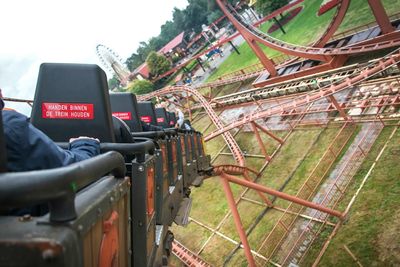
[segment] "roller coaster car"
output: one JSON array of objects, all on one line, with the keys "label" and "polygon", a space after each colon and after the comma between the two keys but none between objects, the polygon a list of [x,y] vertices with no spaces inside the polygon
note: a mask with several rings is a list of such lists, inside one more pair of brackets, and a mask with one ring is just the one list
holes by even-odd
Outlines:
[{"label": "roller coaster car", "polygon": [[[179,225],[184,225],[188,223],[188,216],[191,206],[191,200],[189,197],[190,191],[189,187],[185,186],[185,181],[187,179],[185,166],[183,164],[185,160],[187,148],[182,142],[182,135],[179,134],[176,129],[172,129],[162,128],[165,133],[167,133],[167,148],[166,152],[168,160],[168,171],[170,190],[173,205],[172,216],[175,222]],[[152,102],[146,101],[137,103],[138,107],[139,115],[143,123],[155,123],[157,126],[157,118],[154,106]],[[187,138],[186,134],[183,138]]]},{"label": "roller coaster car", "polygon": [[[53,64],[47,63],[41,65],[32,111],[31,122],[61,146],[66,146],[65,142],[71,137],[82,136],[92,136],[100,139],[102,152],[111,150],[120,152],[124,157],[131,185],[130,200],[125,203],[130,211],[120,215],[119,234],[121,238],[127,236],[128,242],[121,247],[126,258],[125,265],[142,266],[151,266],[155,265],[157,254],[167,255],[167,251],[158,254],[157,249],[164,249],[156,242],[155,181],[156,156],[154,152],[154,142],[150,140],[134,140],[125,124],[116,118],[113,123],[106,77],[105,72],[95,65],[71,64]],[[85,240],[84,244],[72,244],[76,247],[97,252],[96,246]],[[91,237],[95,240],[101,239],[102,231],[106,232],[109,226],[104,226],[102,230],[93,233]],[[97,217],[98,209],[93,209],[89,201],[86,209],[91,212],[92,216]],[[92,201],[102,196],[93,194]],[[124,143],[116,143],[117,140]],[[124,224],[130,226],[125,228]]]},{"label": "roller coaster car", "polygon": [[[204,146],[203,142],[203,137],[202,133],[198,132],[195,131],[196,137],[195,135],[196,140],[195,145],[198,151],[197,156],[197,167],[199,176],[196,177],[191,183],[191,185],[198,186],[202,185],[202,175],[206,174],[208,177],[211,173],[212,168],[210,164],[211,160],[210,156],[205,154]],[[167,112],[167,115],[169,120],[169,124],[172,128],[175,124],[176,126],[177,121],[175,113],[171,112]]]},{"label": "roller coaster car", "polygon": [[168,112],[168,116],[169,124],[170,127],[174,127],[176,125],[177,121],[175,113],[171,112]]},{"label": "roller coaster car", "polygon": [[[189,187],[193,184],[194,180],[198,177],[197,160],[198,153],[195,147],[196,142],[195,141],[196,136],[194,131],[180,131],[174,128],[174,130],[178,132],[179,140],[178,140],[181,144],[182,153],[183,155],[182,159],[184,182],[184,190],[190,192]],[[167,111],[163,108],[156,108],[155,111],[157,118],[157,122],[163,122],[169,119],[168,118]],[[163,123],[163,128],[169,128],[169,123]]]},{"label": "roller coaster car", "polygon": [[[6,155],[0,111],[0,153],[1,157],[0,166],[0,192],[0,223],[0,266],[47,266],[64,267],[87,266],[128,266],[130,259],[128,246],[129,236],[124,233],[131,228],[128,222],[130,190],[129,178],[124,176],[126,171],[123,158],[118,152],[108,152],[93,158],[64,167],[47,170],[24,172],[5,172]],[[34,217],[27,215],[22,217],[4,216],[12,209],[32,206],[45,203],[49,205],[50,213],[40,217]]]},{"label": "roller coaster car", "polygon": [[[130,93],[115,93],[110,94],[111,106],[113,115],[118,117],[124,121],[131,129],[138,129],[131,134],[137,139],[145,137],[152,138],[156,147],[156,153],[157,155],[155,172],[156,176],[156,220],[157,228],[160,229],[164,226],[168,226],[172,224],[180,205],[180,200],[173,202],[173,194],[175,191],[175,195],[182,190],[170,185],[169,168],[173,173],[171,167],[169,164],[168,142],[171,142],[171,138],[163,131],[142,132],[142,125],[138,113],[138,106],[136,96]],[[151,115],[146,121],[152,121],[155,119]],[[157,231],[158,234],[161,231]]]}]

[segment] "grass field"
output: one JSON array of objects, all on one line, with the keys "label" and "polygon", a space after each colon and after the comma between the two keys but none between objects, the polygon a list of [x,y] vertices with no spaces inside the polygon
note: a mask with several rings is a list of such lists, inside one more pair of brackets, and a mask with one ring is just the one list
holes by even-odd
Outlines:
[{"label": "grass field", "polygon": [[[316,15],[322,0],[305,0],[303,4],[305,8],[291,21],[284,26],[287,35],[278,30],[271,34],[271,36],[289,43],[304,45],[310,44],[314,41],[324,32],[334,13],[333,9],[319,17]],[[248,45],[245,43],[239,47],[240,55],[233,52],[208,79],[207,81],[212,81],[225,74],[241,69],[259,62]],[[374,18],[371,12],[368,4],[366,0],[352,0],[343,22],[337,32],[342,32],[352,28],[372,22]],[[383,0],[383,3],[389,15],[395,14],[400,12],[400,1],[394,0]],[[270,58],[278,55],[280,53],[262,45],[260,45],[264,51]],[[260,26],[265,33],[273,23],[269,21]]]},{"label": "grass field", "polygon": [[[349,219],[342,227],[332,242],[321,262],[320,266],[358,266],[342,247],[346,245],[359,259],[364,266],[397,266],[400,262],[400,230],[399,226],[400,214],[397,210],[400,204],[399,157],[400,130],[398,130],[376,167],[364,189],[351,210]],[[295,130],[260,177],[259,183],[278,189],[288,180],[282,191],[295,195],[305,179],[311,172],[338,131],[338,127]],[[219,178],[212,178],[205,181],[202,187],[192,189],[193,204],[191,217],[212,228],[216,228],[229,209]],[[311,38],[315,33],[315,27],[312,31],[303,25],[311,25],[321,0],[305,0],[306,9],[296,18],[285,27],[291,36],[279,37],[280,32],[273,33],[278,37],[290,42],[304,44],[311,42],[303,39]],[[192,221],[187,228],[173,227],[176,238],[196,253],[210,236],[211,232]],[[227,256],[231,254],[236,245],[220,236],[214,235],[200,256],[216,266],[222,266]],[[342,203],[348,202],[392,131],[394,127],[388,127],[383,130],[354,179]],[[266,234],[270,231],[282,214],[280,211],[269,209],[248,237],[252,249],[257,250]],[[365,0],[352,0],[350,9],[340,31],[371,21],[372,17]],[[235,68],[242,68],[245,64],[250,65],[258,62],[245,43],[241,48],[242,56],[233,55],[216,71],[231,72]],[[248,229],[255,219],[265,212],[265,207],[242,200],[238,206],[244,229]],[[206,143],[206,152],[216,158],[214,164],[234,164],[233,158],[228,155],[217,155],[225,143],[221,136]],[[249,154],[261,154],[261,150],[253,133],[240,132],[235,138],[241,148]],[[301,266],[310,266],[332,229],[328,227],[312,247]],[[218,231],[237,242],[239,239],[231,215]],[[216,129],[208,117],[204,116],[193,125],[206,135]],[[248,266],[243,251],[239,249],[226,266]],[[258,171],[265,163],[264,159],[246,157],[246,165]],[[383,1],[390,14],[400,12],[400,1]],[[262,134],[263,139],[269,153],[275,150],[279,143]],[[237,90],[239,84],[214,89],[218,96]],[[319,21],[321,33],[328,23],[333,10]],[[230,184],[236,198],[243,192],[244,188]],[[252,191],[248,191],[245,196],[260,202],[260,197]],[[277,206],[285,208],[289,202],[276,199]],[[285,131],[273,132],[281,137],[287,135]],[[270,24],[266,23],[262,27],[265,32]],[[174,266],[181,266],[179,262],[174,261]],[[268,249],[264,248],[261,252],[266,253]],[[264,266],[265,262],[260,261],[260,266]],[[338,208],[344,210],[344,204]],[[230,152],[226,147],[223,152]],[[209,94],[206,88],[204,94]]]},{"label": "grass field", "polygon": [[[399,210],[400,200],[400,179],[399,181],[400,167],[398,161],[400,157],[400,152],[398,144],[400,143],[400,130],[397,130],[380,159],[377,163],[369,178],[350,211],[348,219],[333,239],[324,256],[319,266],[359,266],[345,250],[343,245],[346,245],[363,266],[398,266],[400,263],[400,214]],[[393,127],[386,127],[381,133],[361,167],[354,178],[346,196],[341,203],[348,203],[377,157],[385,143],[393,131]],[[308,266],[312,263],[321,247],[323,238],[327,236],[330,232],[325,232],[313,247],[308,256],[304,262],[304,266]],[[340,211],[345,209],[345,205],[343,204],[339,207]]]}]

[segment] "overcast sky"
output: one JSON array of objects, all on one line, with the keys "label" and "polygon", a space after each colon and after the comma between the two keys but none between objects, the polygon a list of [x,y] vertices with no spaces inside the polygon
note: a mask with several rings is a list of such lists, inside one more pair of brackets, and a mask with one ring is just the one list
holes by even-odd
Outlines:
[{"label": "overcast sky", "polygon": [[[148,0],[144,1],[134,0],[99,0],[95,1],[89,0],[15,0],[11,1],[1,1],[0,9],[0,86],[3,90],[3,95],[10,97],[33,99],[39,67],[42,62],[65,62],[98,64],[104,69],[96,55],[96,44],[102,44],[111,48],[125,60],[136,50],[140,41],[146,41],[160,33],[160,26],[172,18],[172,11],[174,7],[181,9],[187,7],[187,0]],[[26,105],[13,105],[6,102],[6,106],[13,107],[26,114],[30,114],[30,109]]]}]

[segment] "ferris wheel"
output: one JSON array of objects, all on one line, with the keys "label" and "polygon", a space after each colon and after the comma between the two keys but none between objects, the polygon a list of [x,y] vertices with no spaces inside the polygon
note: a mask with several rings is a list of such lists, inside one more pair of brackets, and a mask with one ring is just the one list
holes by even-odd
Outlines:
[{"label": "ferris wheel", "polygon": [[123,62],[122,58],[115,52],[111,49],[99,43],[96,47],[96,53],[104,67],[109,71],[116,74],[116,75],[121,84],[125,86],[129,79],[130,72],[127,68]]}]

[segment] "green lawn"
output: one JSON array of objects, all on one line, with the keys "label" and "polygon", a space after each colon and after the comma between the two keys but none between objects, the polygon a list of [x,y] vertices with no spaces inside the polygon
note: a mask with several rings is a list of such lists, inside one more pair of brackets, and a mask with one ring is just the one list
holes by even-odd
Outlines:
[{"label": "green lawn", "polygon": [[[321,262],[320,266],[356,266],[351,258],[343,249],[344,244],[358,257],[364,266],[394,266],[400,264],[399,243],[392,240],[400,240],[399,229],[400,214],[398,211],[400,191],[399,175],[400,171],[398,162],[400,154],[398,146],[400,142],[400,130],[399,130],[373,172],[364,190],[357,200],[351,211],[349,220],[341,229],[334,239]],[[295,194],[339,129],[340,128],[329,128],[327,129],[307,129],[295,131],[287,141],[263,174],[260,183],[279,189],[287,178],[292,177],[284,192]],[[213,228],[217,226],[229,210],[219,178],[213,178],[205,181],[202,187],[192,189],[193,207],[190,216]],[[332,11],[318,18],[314,16],[322,0],[305,0],[304,4],[306,7],[295,19],[284,27],[290,33],[284,36],[278,31],[273,34],[277,38],[296,44],[309,44],[318,33],[322,33],[334,12]],[[210,232],[192,222],[187,228],[173,227],[176,237],[192,250],[197,251],[209,236]],[[245,43],[240,47],[241,55],[232,54],[220,67],[210,79],[256,63],[258,61]],[[222,266],[225,258],[231,252],[235,245],[216,235],[211,241],[201,256],[216,266]],[[357,25],[365,24],[373,19],[365,0],[352,0],[349,12],[339,31],[344,31]],[[262,239],[272,228],[281,214],[278,210],[270,210],[248,237],[252,249],[257,249]],[[354,192],[376,157],[393,128],[389,127],[384,129],[358,173],[348,191]],[[248,202],[240,202],[239,209],[245,230],[264,208]],[[235,138],[241,148],[251,154],[262,154],[253,133],[240,133]],[[220,136],[206,143],[206,152],[215,157],[226,142]],[[194,127],[206,134],[216,129],[213,125],[206,129],[211,122],[207,115],[195,122]],[[304,261],[304,266],[310,266],[321,247],[324,239],[320,238],[314,245]],[[238,240],[237,234],[231,216],[220,230],[231,238]],[[243,251],[239,250],[230,261],[229,266],[247,266]],[[390,14],[400,12],[400,0],[383,0]],[[264,163],[264,159],[246,158],[247,165],[258,171]],[[277,143],[262,133],[269,154],[276,148]],[[214,165],[234,163],[232,156],[218,156]],[[237,90],[238,84],[218,88],[218,96]],[[241,186],[231,185],[233,193],[236,197],[244,190]],[[261,200],[255,192],[249,191],[245,196],[257,200]],[[330,227],[320,235],[325,238],[330,234]],[[272,23],[268,22],[261,27],[265,32]],[[287,201],[276,201],[279,206],[286,207]],[[352,194],[347,194],[343,202],[347,204]],[[286,132],[276,132],[281,138]],[[267,253],[269,248],[264,248],[260,253]],[[311,27],[316,21],[318,19],[318,27]],[[275,53],[264,47],[268,54]],[[227,147],[223,152],[228,152]]]},{"label": "green lawn", "polygon": [[[400,171],[400,166],[398,163],[400,156],[400,151],[399,147],[400,139],[400,130],[397,130],[393,138],[377,163],[362,191],[359,195],[350,211],[348,220],[339,230],[337,234],[333,239],[322,259],[320,266],[358,266],[342,246],[346,245],[361,263],[364,266],[399,266],[400,262],[400,214],[399,210],[400,200],[400,181],[399,177]],[[349,192],[341,203],[340,210],[344,210],[351,198],[370,168],[381,149],[393,130],[393,127],[387,127],[381,133],[361,167],[354,178],[350,187]],[[304,261],[304,266],[310,266],[314,260],[321,247],[323,238],[319,238]],[[327,236],[328,232],[322,235]]]},{"label": "green lawn", "polygon": [[[271,36],[289,43],[305,45],[309,44],[316,40],[325,30],[335,12],[331,10],[319,17],[316,14],[321,4],[322,0],[306,0],[303,2],[304,8],[294,19],[284,26],[287,35],[278,30],[271,34]],[[207,79],[208,82],[212,81],[225,74],[241,69],[259,62],[252,51],[246,43],[239,46],[240,55],[234,53],[222,63],[218,69]],[[337,32],[342,32],[370,22],[374,19],[366,0],[352,0],[345,18]],[[383,3],[389,15],[400,12],[400,1],[394,0],[383,0]],[[270,58],[278,55],[280,53],[262,45],[260,45],[264,51]],[[266,32],[272,24],[272,22],[265,22],[260,29]]]}]

